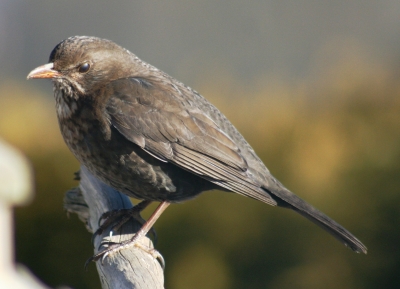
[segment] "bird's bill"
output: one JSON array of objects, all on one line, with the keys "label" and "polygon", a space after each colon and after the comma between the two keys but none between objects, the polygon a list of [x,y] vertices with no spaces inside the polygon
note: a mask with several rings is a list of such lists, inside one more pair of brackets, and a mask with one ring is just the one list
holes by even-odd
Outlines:
[{"label": "bird's bill", "polygon": [[53,63],[49,63],[38,67],[33,70],[28,74],[27,79],[48,79],[60,76],[60,73],[53,69]]}]

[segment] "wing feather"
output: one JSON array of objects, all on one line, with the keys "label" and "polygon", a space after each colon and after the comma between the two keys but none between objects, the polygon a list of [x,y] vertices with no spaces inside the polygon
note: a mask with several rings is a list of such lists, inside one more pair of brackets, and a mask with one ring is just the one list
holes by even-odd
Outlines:
[{"label": "wing feather", "polygon": [[[154,87],[148,79],[145,86],[131,78],[115,80],[110,83],[108,88],[111,93],[105,108],[109,116],[111,124],[127,139],[138,145],[151,155],[162,161],[172,163],[214,183],[230,191],[234,191],[239,193],[262,201],[272,205],[277,205],[271,197],[250,174],[247,163],[234,141],[212,120],[199,109],[188,102],[179,101],[168,91],[168,87],[164,89],[158,85]],[[123,91],[119,88],[118,93],[113,93],[114,88],[124,87]]]}]

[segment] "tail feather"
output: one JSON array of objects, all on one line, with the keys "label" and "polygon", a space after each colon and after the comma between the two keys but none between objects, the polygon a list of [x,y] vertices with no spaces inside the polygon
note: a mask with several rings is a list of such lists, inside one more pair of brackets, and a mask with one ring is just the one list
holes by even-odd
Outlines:
[{"label": "tail feather", "polygon": [[278,181],[276,184],[277,186],[272,189],[263,188],[277,201],[278,206],[285,207],[292,209],[301,215],[305,217],[328,232],[329,233],[345,245],[349,247],[354,251],[358,253],[362,253],[367,254],[367,250],[366,246],[347,230],[339,224],[318,210],[313,207],[291,192],[284,187]]}]

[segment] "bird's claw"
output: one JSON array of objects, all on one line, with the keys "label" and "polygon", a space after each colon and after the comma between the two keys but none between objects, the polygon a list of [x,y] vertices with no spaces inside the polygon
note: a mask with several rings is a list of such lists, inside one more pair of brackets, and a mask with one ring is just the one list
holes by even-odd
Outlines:
[{"label": "bird's claw", "polygon": [[120,244],[119,243],[108,241],[105,241],[101,242],[98,248],[99,251],[101,247],[108,248],[111,246],[116,245]]},{"label": "bird's claw", "polygon": [[138,243],[138,239],[135,235],[132,239],[121,243],[111,242],[107,241],[100,244],[98,251],[101,247],[105,247],[105,249],[97,253],[91,257],[86,261],[84,267],[87,271],[87,267],[90,262],[95,262],[101,260],[102,267],[106,258],[112,254],[121,250],[129,247],[134,246],[150,254],[153,258],[157,259],[163,270],[165,269],[165,261],[162,255],[158,251],[153,248],[148,247],[142,244]]},{"label": "bird's claw", "polygon": [[[130,209],[120,209],[107,212],[103,213],[99,219],[98,223],[99,227],[92,236],[92,243],[94,243],[95,238],[100,235],[112,224],[118,222],[111,227],[110,236],[111,237],[113,231],[117,231],[127,222],[132,218],[139,222],[142,226],[146,221],[140,216],[140,212],[144,209],[140,202],[138,205]],[[150,231],[153,236],[153,241],[156,245],[157,241],[157,235],[155,229],[151,227]],[[105,221],[102,223],[103,219]]]}]

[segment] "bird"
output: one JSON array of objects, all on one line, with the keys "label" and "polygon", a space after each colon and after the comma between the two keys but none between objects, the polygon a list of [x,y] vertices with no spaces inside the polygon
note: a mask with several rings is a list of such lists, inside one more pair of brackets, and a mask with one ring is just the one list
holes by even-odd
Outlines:
[{"label": "bird", "polygon": [[142,200],[136,210],[142,210],[153,202],[161,202],[154,212],[132,239],[119,244],[114,244],[93,256],[91,260],[96,261],[122,249],[135,244],[139,238],[147,234],[159,217],[171,203],[177,203],[191,199],[205,191],[218,190],[237,193],[271,205],[291,209],[319,226],[357,253],[367,253],[367,247],[346,229],[290,191],[273,176],[249,144],[229,120],[213,105],[197,92],[164,72],[145,62],[128,50],[109,40],[90,36],[74,36],[61,41],[52,51],[47,64],[37,67],[28,74],[27,79],[52,79],[57,115],[60,129],[65,142],[77,160],[101,181],[124,194]]}]

